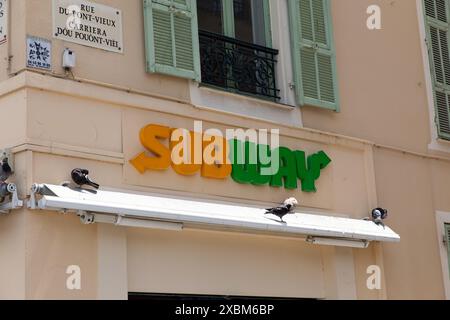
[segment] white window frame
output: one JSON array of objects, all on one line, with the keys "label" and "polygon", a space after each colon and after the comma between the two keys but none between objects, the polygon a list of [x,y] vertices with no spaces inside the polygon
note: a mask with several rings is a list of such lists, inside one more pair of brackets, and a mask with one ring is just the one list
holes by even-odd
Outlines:
[{"label": "white window frame", "polygon": [[428,146],[430,150],[450,153],[450,141],[439,138],[438,133],[438,128],[435,120],[436,118],[436,110],[434,98],[433,81],[431,75],[431,68],[426,39],[427,39],[426,27],[423,0],[416,0],[417,13],[419,26],[419,33],[421,41],[421,47],[424,70],[426,93],[429,112],[430,134],[431,140]]},{"label": "white window frame", "polygon": [[446,235],[445,228],[445,224],[450,224],[450,212],[437,211],[436,214],[437,232],[439,248],[441,260],[445,293],[446,300],[450,300],[450,275],[449,262],[448,251],[447,247],[444,243],[444,238]]}]

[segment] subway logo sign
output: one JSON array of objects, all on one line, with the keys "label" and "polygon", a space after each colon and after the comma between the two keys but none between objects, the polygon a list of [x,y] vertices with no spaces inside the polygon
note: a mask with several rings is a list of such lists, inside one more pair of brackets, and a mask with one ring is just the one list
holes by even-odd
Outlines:
[{"label": "subway logo sign", "polygon": [[185,129],[176,129],[161,125],[149,124],[140,131],[140,141],[145,150],[129,161],[131,165],[142,174],[148,171],[173,169],[177,174],[185,176],[200,175],[205,178],[222,180],[232,178],[236,183],[258,186],[269,186],[277,188],[283,187],[290,190],[301,188],[302,192],[316,192],[316,182],[320,177],[321,173],[332,161],[324,151],[308,155],[303,151],[290,149],[282,146],[273,147],[274,143],[272,138],[272,148],[267,144],[259,144],[254,142],[238,140],[236,132],[230,135],[227,129],[226,139],[219,130],[195,131],[189,131]]}]

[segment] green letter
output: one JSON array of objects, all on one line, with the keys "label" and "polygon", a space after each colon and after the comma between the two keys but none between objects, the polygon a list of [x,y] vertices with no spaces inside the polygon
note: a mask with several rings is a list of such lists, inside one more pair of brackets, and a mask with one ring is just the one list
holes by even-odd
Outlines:
[{"label": "green letter", "polygon": [[258,160],[256,176],[252,182],[253,185],[259,185],[257,186],[269,184],[272,178],[272,175],[262,175],[261,173],[261,169],[264,168],[269,168],[271,167],[271,163],[263,163],[262,158],[261,160],[261,155],[264,154],[265,158],[270,159],[271,153],[270,149],[268,145],[258,145]]},{"label": "green letter", "polygon": [[237,140],[230,140],[231,156],[233,169],[232,172],[232,178],[235,182],[243,184],[250,184],[256,178],[257,174],[257,165],[256,144],[249,142],[245,142],[245,148],[243,148],[241,141]]},{"label": "green letter", "polygon": [[295,151],[295,155],[297,162],[297,173],[298,177],[301,181],[302,191],[307,192],[317,192],[315,182],[320,176],[321,170],[327,167],[330,162],[331,164],[331,159],[327,156],[325,152],[321,151],[308,157],[307,163],[308,165],[306,168],[306,159],[305,152],[301,151]]},{"label": "green letter", "polygon": [[289,148],[283,147],[278,148],[279,152],[280,160],[280,167],[278,171],[272,178],[271,182],[271,186],[276,187],[283,187],[283,179],[284,181],[284,185],[286,189],[297,189],[298,185],[297,185],[296,162],[295,155]]}]

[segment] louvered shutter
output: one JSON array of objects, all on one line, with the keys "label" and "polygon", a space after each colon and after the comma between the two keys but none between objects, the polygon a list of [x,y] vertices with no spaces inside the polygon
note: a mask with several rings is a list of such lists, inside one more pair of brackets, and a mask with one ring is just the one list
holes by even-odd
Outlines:
[{"label": "louvered shutter", "polygon": [[196,0],[144,0],[144,10],[147,68],[148,72],[167,74],[200,81],[200,65],[198,35],[197,18]]},{"label": "louvered shutter", "polygon": [[430,60],[432,79],[433,77],[436,114],[436,121],[438,129],[439,137],[446,139],[450,139],[450,66],[449,43],[449,29],[450,25],[449,14],[449,0],[424,0],[427,29],[427,41]]},{"label": "louvered shutter", "polygon": [[339,111],[339,101],[337,84],[335,52],[332,29],[332,24],[329,0],[289,0],[290,27],[296,92],[298,103],[301,105],[311,105]]},{"label": "louvered shutter", "polygon": [[449,277],[450,275],[450,224],[445,224],[445,238],[447,246],[447,254],[449,270]]}]

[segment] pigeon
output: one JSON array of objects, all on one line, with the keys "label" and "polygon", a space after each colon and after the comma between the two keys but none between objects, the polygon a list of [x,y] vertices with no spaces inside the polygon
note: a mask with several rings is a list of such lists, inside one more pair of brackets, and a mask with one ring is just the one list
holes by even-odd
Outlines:
[{"label": "pigeon", "polygon": [[376,224],[385,227],[384,223],[382,221],[386,219],[388,215],[388,211],[386,209],[380,208],[377,208],[373,209],[371,214],[372,218],[372,221]]},{"label": "pigeon", "polygon": [[4,182],[13,174],[12,169],[9,164],[8,158],[6,157],[2,159],[0,170],[0,181]]},{"label": "pigeon", "polygon": [[293,197],[284,201],[284,203],[280,206],[266,209],[266,213],[264,214],[272,214],[277,216],[280,218],[281,222],[285,222],[283,219],[284,216],[288,214],[294,214],[293,209],[298,205],[298,201],[294,198]]},{"label": "pigeon", "polygon": [[72,179],[76,184],[80,186],[80,187],[84,185],[88,185],[96,189],[99,189],[99,184],[96,183],[91,180],[88,175],[89,175],[89,171],[85,169],[81,169],[77,168],[79,169],[74,169],[71,174]]}]

